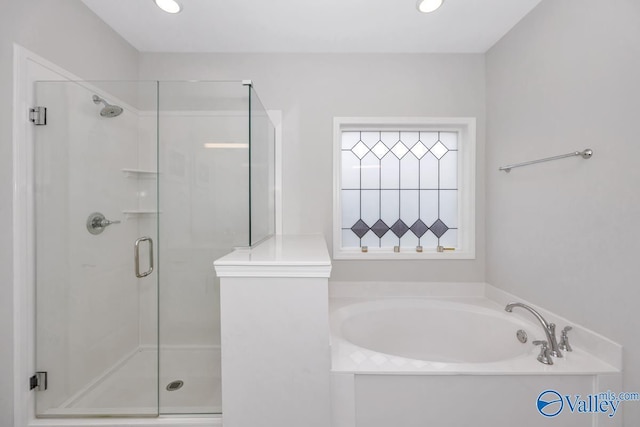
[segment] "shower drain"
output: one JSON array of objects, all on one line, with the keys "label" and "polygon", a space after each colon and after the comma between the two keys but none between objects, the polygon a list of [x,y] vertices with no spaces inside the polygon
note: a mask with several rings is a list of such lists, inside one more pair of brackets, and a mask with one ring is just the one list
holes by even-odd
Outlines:
[{"label": "shower drain", "polygon": [[180,380],[170,382],[166,387],[166,390],[169,391],[175,391],[181,388],[184,384],[184,382]]}]

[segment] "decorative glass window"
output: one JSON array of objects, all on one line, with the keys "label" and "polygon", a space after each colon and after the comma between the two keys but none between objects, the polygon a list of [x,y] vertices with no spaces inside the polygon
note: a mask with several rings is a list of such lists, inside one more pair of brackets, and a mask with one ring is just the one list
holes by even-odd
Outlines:
[{"label": "decorative glass window", "polygon": [[334,258],[339,259],[475,258],[474,233],[475,118],[430,119],[426,118],[389,119],[371,118],[335,118],[335,147],[334,168],[335,184],[334,207]]}]

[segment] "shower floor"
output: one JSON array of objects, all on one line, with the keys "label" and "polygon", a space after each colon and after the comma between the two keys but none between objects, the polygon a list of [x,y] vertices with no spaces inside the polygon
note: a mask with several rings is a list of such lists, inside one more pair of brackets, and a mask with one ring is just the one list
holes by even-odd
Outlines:
[{"label": "shower floor", "polygon": [[[213,347],[199,347],[197,348],[176,348],[162,349],[160,356],[160,380],[157,384],[156,349],[142,349],[136,352],[122,364],[101,379],[93,386],[54,412],[61,414],[127,414],[156,414],[159,400],[159,414],[210,414],[221,413],[220,349]],[[179,380],[184,382],[183,387],[170,392],[165,388],[170,383]]]}]

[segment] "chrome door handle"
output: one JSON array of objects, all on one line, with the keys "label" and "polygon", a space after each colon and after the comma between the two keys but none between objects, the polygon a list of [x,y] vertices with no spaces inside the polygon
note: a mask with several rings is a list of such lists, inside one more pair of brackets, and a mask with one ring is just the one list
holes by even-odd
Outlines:
[{"label": "chrome door handle", "polygon": [[[141,278],[145,277],[149,275],[153,272],[154,267],[153,256],[153,241],[151,237],[145,237],[147,236],[136,239],[134,247],[135,269],[135,273],[136,277]],[[140,243],[148,240],[149,244],[149,268],[147,271],[140,273],[139,257],[139,251]]]}]

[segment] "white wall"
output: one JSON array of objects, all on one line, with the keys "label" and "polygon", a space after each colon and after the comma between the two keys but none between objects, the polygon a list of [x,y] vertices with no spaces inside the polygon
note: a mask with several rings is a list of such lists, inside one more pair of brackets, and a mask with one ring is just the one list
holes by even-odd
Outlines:
[{"label": "white wall", "polygon": [[477,259],[469,261],[408,261],[380,262],[335,261],[332,276],[333,280],[389,280],[399,278],[415,281],[484,281],[484,145],[485,87],[483,55],[432,55],[304,54],[143,54],[140,63],[140,79],[182,79],[252,79],[257,92],[266,108],[283,110],[283,232],[288,233],[323,233],[331,248],[332,224],[332,121],[334,116],[470,116],[478,118],[477,223]]},{"label": "white wall", "polygon": [[[78,1],[56,0],[23,0],[21,1],[3,1],[0,17],[0,233],[0,338],[0,378],[8,379],[13,377],[13,306],[12,201],[12,116],[13,82],[13,42],[18,43],[82,77],[98,79],[135,79],[137,75],[137,52]],[[12,387],[3,387],[0,391],[0,425],[12,426],[13,410]]]},{"label": "white wall", "polygon": [[[623,345],[625,362],[624,389],[630,391],[640,391],[640,338],[638,328],[640,229],[637,225],[640,214],[639,168],[640,148],[637,127],[640,101],[640,4],[635,0],[616,0],[605,2],[593,0],[545,0],[487,53],[487,281],[607,336]],[[513,170],[509,175],[496,170],[502,164],[565,153],[588,147],[594,150],[593,158],[587,161],[575,158]],[[640,404],[625,402],[625,426],[640,425]]]}]

